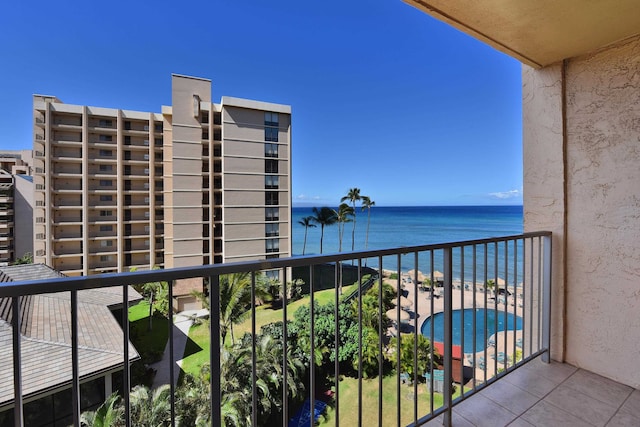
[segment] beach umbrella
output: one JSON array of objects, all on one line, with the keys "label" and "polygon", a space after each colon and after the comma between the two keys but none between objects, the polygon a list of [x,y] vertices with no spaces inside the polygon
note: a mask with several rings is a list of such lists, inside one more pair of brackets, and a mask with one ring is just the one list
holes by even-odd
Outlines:
[{"label": "beach umbrella", "polygon": [[[422,272],[418,270],[417,273],[417,280],[420,282],[424,281],[427,277]],[[406,273],[413,279],[416,279],[416,270],[414,269],[410,270]]]},{"label": "beach umbrella", "polygon": [[444,279],[444,274],[441,272],[437,270],[436,269],[433,273],[434,280],[437,281],[443,281]]},{"label": "beach umbrella", "polygon": [[[391,309],[386,312],[387,317],[392,320],[395,321],[397,320],[397,310],[395,309]],[[401,322],[407,321],[410,320],[410,316],[406,311],[402,310],[400,312],[400,318]]]},{"label": "beach umbrella", "polygon": [[411,308],[414,304],[414,302],[410,299],[406,297],[402,296],[400,298],[400,304],[402,308]]}]

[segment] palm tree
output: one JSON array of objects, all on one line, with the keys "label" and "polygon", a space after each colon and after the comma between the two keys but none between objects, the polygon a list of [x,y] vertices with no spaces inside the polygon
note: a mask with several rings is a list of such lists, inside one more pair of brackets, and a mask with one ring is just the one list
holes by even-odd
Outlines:
[{"label": "palm tree", "polygon": [[[251,300],[251,274],[247,272],[243,273],[236,273],[220,276],[219,286],[220,298],[220,324],[221,342],[224,344],[227,334],[231,334],[232,345],[235,344],[233,326],[243,322],[250,313],[251,304],[256,302]],[[255,284],[255,294],[256,300],[267,301],[271,301],[271,295],[268,290],[269,282],[261,277],[256,277]],[[192,291],[191,295],[195,296],[201,303],[203,308],[209,310],[209,299],[204,293],[197,291]],[[210,322],[209,320],[202,323]]]},{"label": "palm tree", "polygon": [[495,290],[494,290],[496,286],[495,285],[495,281],[492,279],[490,279],[485,282],[485,289],[489,290],[493,293],[494,297],[496,294]]},{"label": "palm tree", "polygon": [[[159,310],[165,317],[168,316],[168,286],[167,282],[150,282],[133,287],[144,296],[149,297],[149,323],[148,330],[152,331],[152,323],[154,311],[158,306],[162,306],[165,310]],[[130,272],[136,272],[138,268],[134,267],[130,267]],[[154,265],[153,270],[158,270],[161,268]]]},{"label": "palm tree", "polygon": [[116,427],[124,424],[124,407],[120,404],[118,394],[114,393],[109,396],[104,403],[97,408],[96,411],[87,411],[82,413],[80,417],[81,426],[90,427]]},{"label": "palm tree", "polygon": [[333,210],[336,217],[336,221],[338,224],[339,250],[340,253],[342,249],[342,245],[345,223],[352,221],[351,217],[355,217],[354,209],[347,204],[343,203],[339,206],[338,210]]},{"label": "palm tree", "polygon": [[236,273],[222,276],[220,280],[220,328],[222,341],[224,344],[227,333],[230,332],[232,344],[236,343],[235,342],[233,330],[233,325],[241,323],[248,315],[251,302],[251,278],[249,273]]},{"label": "palm tree", "polygon": [[357,201],[361,200],[360,189],[354,187],[349,190],[346,196],[341,198],[341,202],[347,201],[347,200],[351,202],[353,210],[353,217],[352,238],[352,246],[351,250],[354,251],[355,239],[356,219],[355,210]]},{"label": "palm tree", "polygon": [[362,202],[361,209],[362,211],[367,210],[367,225],[365,239],[365,250],[367,249],[368,245],[368,238],[370,223],[370,215],[371,209],[375,204],[375,202],[368,196],[362,196],[361,198]]},{"label": "palm tree", "polygon": [[313,222],[315,217],[311,216],[307,216],[303,218],[301,219],[303,220],[298,221],[299,224],[305,227],[305,231],[303,247],[303,251],[302,255],[306,254],[305,253],[306,248],[307,236],[308,228],[313,227],[311,228],[315,228],[316,226]]},{"label": "palm tree", "polygon": [[169,384],[165,384],[152,391],[145,386],[137,386],[133,388],[130,394],[131,416],[131,421],[132,425],[143,427],[162,427],[171,425],[171,411],[170,396],[171,390]]},{"label": "palm tree", "polygon": [[313,221],[320,225],[321,229],[320,250],[320,254],[324,253],[323,252],[323,245],[324,227],[326,226],[335,224],[337,220],[336,215],[334,210],[328,207],[324,207],[320,208],[314,207],[313,210],[314,214]]}]

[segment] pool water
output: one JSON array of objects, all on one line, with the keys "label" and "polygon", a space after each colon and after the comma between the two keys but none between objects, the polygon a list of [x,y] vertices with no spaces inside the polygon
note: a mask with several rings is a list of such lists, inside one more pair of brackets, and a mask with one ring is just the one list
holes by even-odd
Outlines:
[{"label": "pool water", "polygon": [[[462,313],[464,310],[464,353],[472,353],[482,351],[486,348],[486,342],[491,336],[500,331],[509,330],[522,330],[522,318],[512,313],[506,313],[506,328],[505,325],[505,311],[499,311],[496,313],[493,309],[486,310],[482,308],[477,310],[472,309],[456,310],[452,310],[453,326],[453,345],[462,345],[461,323]],[[421,333],[429,339],[431,332],[431,323],[433,320],[434,328],[434,342],[444,342],[444,313],[441,312],[427,318],[421,328]],[[474,312],[475,310],[476,342],[476,349],[473,348],[473,338],[474,334],[473,325]],[[485,323],[485,314],[486,316],[486,326]]]}]

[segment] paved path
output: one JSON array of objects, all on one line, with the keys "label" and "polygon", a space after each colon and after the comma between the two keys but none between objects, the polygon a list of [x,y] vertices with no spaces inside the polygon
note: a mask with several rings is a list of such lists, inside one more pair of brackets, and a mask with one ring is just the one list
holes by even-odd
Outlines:
[{"label": "paved path", "polygon": [[193,323],[192,317],[194,314],[200,316],[207,313],[205,309],[198,311],[187,311],[179,313],[174,316],[174,324],[172,330],[174,341],[174,362],[171,361],[168,340],[161,360],[150,366],[157,371],[151,388],[155,389],[163,384],[169,384],[170,378],[170,363],[174,363],[174,385],[177,385],[178,378],[180,373],[180,368],[188,337],[189,330]]}]

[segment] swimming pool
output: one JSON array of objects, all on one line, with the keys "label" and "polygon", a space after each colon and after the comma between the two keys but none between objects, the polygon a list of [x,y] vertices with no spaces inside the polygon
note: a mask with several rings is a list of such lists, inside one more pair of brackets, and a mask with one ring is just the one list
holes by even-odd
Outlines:
[{"label": "swimming pool", "polygon": [[[461,323],[462,311],[464,311],[464,353],[470,353],[483,351],[486,345],[486,341],[494,334],[499,331],[510,330],[518,330],[522,329],[522,318],[511,313],[506,313],[507,324],[505,329],[505,314],[503,310],[496,313],[493,309],[486,310],[482,308],[475,310],[476,328],[476,347],[474,351],[473,346],[473,335],[474,337],[473,325],[474,309],[452,310],[453,324],[453,345],[461,345],[462,341],[460,326]],[[444,342],[444,313],[440,312],[426,319],[421,328],[421,333],[428,338],[430,337],[431,326],[431,322],[434,321],[434,341],[439,342]],[[486,339],[484,334],[485,326],[485,313],[486,315]]]}]

